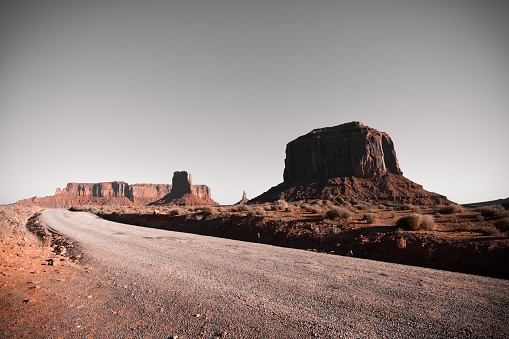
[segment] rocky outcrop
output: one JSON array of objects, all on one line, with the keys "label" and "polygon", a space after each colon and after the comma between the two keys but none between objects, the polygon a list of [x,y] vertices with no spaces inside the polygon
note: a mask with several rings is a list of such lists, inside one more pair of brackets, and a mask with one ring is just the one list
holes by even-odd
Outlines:
[{"label": "rocky outcrop", "polygon": [[243,195],[241,200],[234,205],[242,205],[246,204],[249,200],[250,199],[247,199],[246,193],[247,192],[243,191]]},{"label": "rocky outcrop", "polygon": [[[42,197],[41,198],[35,197],[18,201],[17,203],[26,205],[33,204],[50,208],[67,208],[78,205],[108,205],[127,206],[134,205],[143,206],[158,200],[169,194],[172,190],[172,185],[168,184],[137,184],[131,185],[122,181],[112,181],[114,182],[91,183],[68,183],[64,189],[57,188],[54,196]],[[190,186],[190,193],[194,193],[197,197],[203,200],[215,203],[211,197],[211,191],[209,187],[205,185],[193,185],[190,180],[187,185]],[[178,187],[177,190],[189,190],[189,187]]]},{"label": "rocky outcrop", "polygon": [[196,186],[192,185],[192,176],[185,171],[175,171],[172,180],[172,188],[171,192],[160,199],[149,204],[152,205],[186,206],[215,206],[219,204],[213,200],[210,195],[211,192],[209,187],[202,185]]},{"label": "rocky outcrop", "polygon": [[301,179],[321,179],[351,176],[365,178],[369,178],[387,173],[402,174],[397,161],[393,143],[389,135],[366,126],[359,122],[350,122],[339,126],[316,129],[307,134],[296,139],[287,144],[284,175],[284,181],[289,182]]},{"label": "rocky outcrop", "polygon": [[381,203],[409,203],[423,205],[448,204],[452,203],[444,196],[424,190],[422,186],[402,176],[392,141],[388,134],[381,132],[357,122],[351,122],[339,126],[316,129],[307,134],[292,141],[287,145],[284,174],[284,182],[274,187],[257,197],[250,200],[250,203],[258,203],[271,202],[282,198],[288,201],[300,201],[327,200],[339,204],[361,201]]}]

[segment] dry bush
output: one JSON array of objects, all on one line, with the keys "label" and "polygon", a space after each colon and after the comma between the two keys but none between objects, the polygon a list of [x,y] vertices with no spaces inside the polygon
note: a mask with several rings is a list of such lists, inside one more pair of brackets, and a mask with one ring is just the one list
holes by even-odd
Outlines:
[{"label": "dry bush", "polygon": [[352,213],[351,211],[346,208],[342,207],[335,206],[323,212],[323,217],[330,220],[343,219],[347,219],[351,217]]},{"label": "dry bush", "polygon": [[402,206],[401,204],[401,209],[404,210],[412,211],[414,212],[418,212],[420,211],[420,207],[419,206],[415,206],[411,204],[403,204]]},{"label": "dry bush", "polygon": [[438,212],[441,214],[452,214],[461,213],[465,210],[464,209],[462,206],[458,205],[443,205],[438,207]]},{"label": "dry bush", "polygon": [[484,217],[497,218],[501,218],[509,216],[509,211],[506,211],[503,207],[499,205],[494,205],[496,206],[489,206],[481,207],[477,209]]},{"label": "dry bush", "polygon": [[429,215],[423,215],[422,218],[421,225],[421,229],[429,231],[435,231],[436,229],[436,224],[435,224],[433,216]]},{"label": "dry bush", "polygon": [[359,210],[363,211],[368,210],[368,206],[364,204],[358,204],[354,206],[357,210]]},{"label": "dry bush", "polygon": [[403,216],[399,218],[396,222],[396,226],[407,230],[418,230],[421,228],[422,216],[422,215],[415,213],[412,214]]},{"label": "dry bush", "polygon": [[491,236],[502,236],[504,235],[499,229],[492,225],[488,225],[483,227],[479,230],[479,231],[486,235]]},{"label": "dry bush", "polygon": [[171,209],[168,213],[168,215],[173,216],[181,215],[187,213],[181,208],[173,208],[175,209]]},{"label": "dry bush", "polygon": [[376,219],[375,215],[371,213],[366,213],[362,216],[362,220],[366,221],[368,224],[372,224],[375,223]]},{"label": "dry bush", "polygon": [[509,217],[505,217],[494,222],[494,225],[495,227],[503,232],[505,232],[509,231]]},{"label": "dry bush", "polygon": [[397,239],[397,244],[399,249],[405,249],[407,246],[406,240],[402,235],[401,237]]},{"label": "dry bush", "polygon": [[285,201],[281,199],[279,200],[277,200],[274,204],[274,208],[277,210],[283,210],[283,211],[287,209],[288,207],[288,203]]},{"label": "dry bush", "polygon": [[247,215],[252,217],[257,216],[264,216],[266,213],[265,209],[259,206],[254,206],[248,211]]},{"label": "dry bush", "polygon": [[287,212],[295,212],[298,208],[298,207],[292,204],[289,204],[289,205],[286,209]]}]

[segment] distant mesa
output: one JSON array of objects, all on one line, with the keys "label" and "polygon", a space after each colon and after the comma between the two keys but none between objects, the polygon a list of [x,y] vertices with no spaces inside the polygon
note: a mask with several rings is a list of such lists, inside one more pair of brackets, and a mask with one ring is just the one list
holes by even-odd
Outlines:
[{"label": "distant mesa", "polygon": [[[128,206],[143,206],[161,199],[172,191],[172,185],[166,184],[137,184],[131,185],[122,181],[112,181],[114,182],[90,183],[68,183],[64,189],[57,188],[55,195],[44,197],[35,197],[18,201],[17,204],[29,205],[33,204],[49,208],[67,208],[78,205],[105,205]],[[211,199],[211,191],[209,187],[205,185],[191,185],[191,191],[197,198],[213,204],[218,204]],[[176,189],[181,190],[181,186]]]},{"label": "distant mesa", "polygon": [[283,175],[283,182],[257,197],[250,200],[250,203],[260,203],[274,201],[282,198],[288,201],[327,200],[339,203],[356,200],[361,201],[407,203],[428,205],[433,204],[450,204],[451,202],[444,196],[424,190],[422,186],[411,181],[402,175],[392,140],[388,134],[366,126],[359,122],[354,121],[337,126],[316,129],[288,143],[286,149],[285,169]]},{"label": "distant mesa", "polygon": [[198,188],[192,184],[192,176],[185,171],[175,171],[172,180],[172,191],[162,198],[149,204],[158,206],[162,205],[177,206],[215,206],[219,204],[210,198],[210,188],[204,185],[202,185]]},{"label": "distant mesa", "polygon": [[243,191],[243,195],[241,200],[234,205],[243,205],[248,203],[249,199],[247,199],[246,193],[247,192]]}]

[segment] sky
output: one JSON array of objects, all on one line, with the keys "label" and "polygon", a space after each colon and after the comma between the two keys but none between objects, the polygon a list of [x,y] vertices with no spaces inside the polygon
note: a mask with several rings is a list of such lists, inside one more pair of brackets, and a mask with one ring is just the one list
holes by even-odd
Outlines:
[{"label": "sky", "polygon": [[191,172],[194,184],[207,184],[212,190],[212,198],[223,205],[240,201],[244,189],[250,199],[282,182],[286,144],[313,129],[356,121],[391,135],[403,176],[458,203],[476,202],[509,197],[509,20],[509,1],[442,0],[306,1],[297,0],[113,1],[3,1],[0,8],[0,205],[26,198],[52,195],[69,182],[102,182],[118,180],[130,183],[170,183],[174,170]]}]

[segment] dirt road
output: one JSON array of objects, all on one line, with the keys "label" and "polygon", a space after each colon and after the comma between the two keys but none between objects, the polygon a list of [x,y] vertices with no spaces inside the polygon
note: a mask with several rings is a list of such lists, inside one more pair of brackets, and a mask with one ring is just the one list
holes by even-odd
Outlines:
[{"label": "dirt road", "polygon": [[[78,296],[84,300],[71,306],[62,306],[56,317],[79,317],[80,326],[73,329],[73,337],[94,337],[195,338],[199,337],[256,338],[359,338],[394,338],[509,337],[509,281],[497,279],[312,252],[120,224],[103,220],[89,213],[60,210],[45,210],[42,215],[43,221],[54,230],[78,243],[83,254],[84,277],[75,281],[75,289],[87,289]],[[71,293],[63,291],[54,298]],[[61,303],[69,303],[68,296]]]}]

